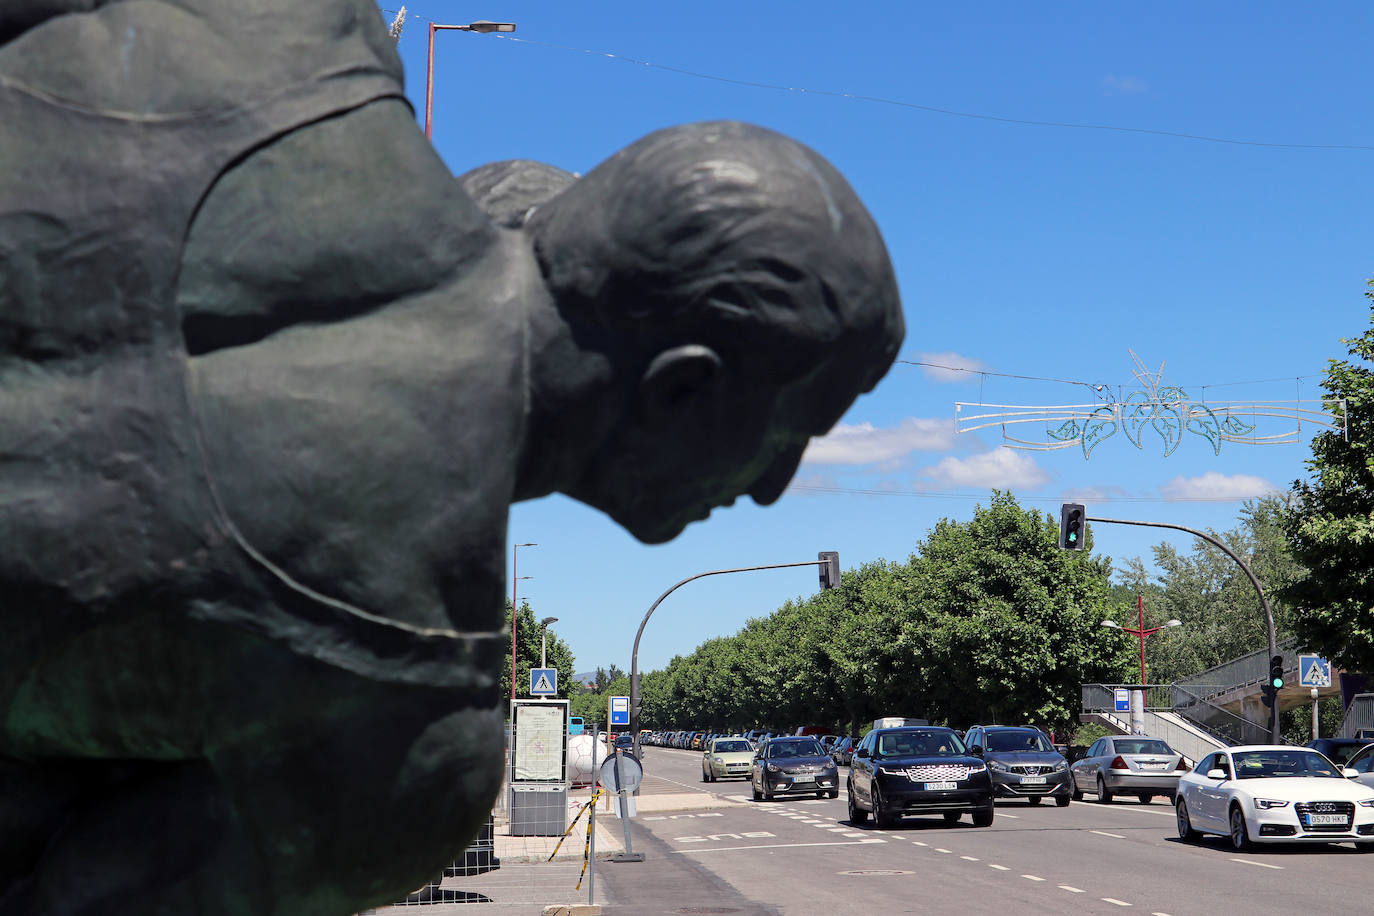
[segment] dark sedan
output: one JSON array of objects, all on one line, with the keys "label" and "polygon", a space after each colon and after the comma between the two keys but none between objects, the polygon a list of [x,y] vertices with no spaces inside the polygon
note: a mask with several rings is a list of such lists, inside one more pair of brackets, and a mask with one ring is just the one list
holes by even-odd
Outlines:
[{"label": "dark sedan", "polygon": [[994,818],[993,789],[985,762],[971,755],[952,729],[936,727],[906,727],[870,730],[854,751],[847,788],[849,819],[854,825],[866,822],[871,811],[878,827],[889,827],[904,815],[939,814],[951,825],[967,812],[976,827],[991,826]]},{"label": "dark sedan", "polygon": [[818,797],[838,798],[838,772],[835,762],[822,750],[818,739],[809,737],[783,737],[770,739],[758,748],[752,762],[751,780],[754,800],[771,799],[777,794],[794,793],[816,793]]}]

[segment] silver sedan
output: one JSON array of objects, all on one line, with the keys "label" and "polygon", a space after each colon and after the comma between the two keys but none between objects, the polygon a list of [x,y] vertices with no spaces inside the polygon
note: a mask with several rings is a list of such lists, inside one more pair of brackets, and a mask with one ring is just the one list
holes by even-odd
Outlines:
[{"label": "silver sedan", "polygon": [[1133,795],[1142,803],[1149,803],[1154,796],[1165,796],[1172,800],[1176,792],[1179,778],[1192,764],[1162,740],[1143,736],[1110,736],[1098,739],[1089,749],[1084,757],[1072,764],[1073,800],[1081,800],[1084,792],[1094,792],[1099,803],[1110,803],[1115,795]]}]

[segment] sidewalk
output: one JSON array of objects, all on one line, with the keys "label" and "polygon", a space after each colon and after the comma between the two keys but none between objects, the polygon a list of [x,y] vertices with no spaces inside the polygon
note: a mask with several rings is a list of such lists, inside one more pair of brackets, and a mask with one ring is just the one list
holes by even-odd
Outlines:
[{"label": "sidewalk", "polygon": [[[495,818],[495,853],[502,863],[545,863],[559,844],[560,836],[511,836],[507,812],[497,811]],[[636,814],[657,813],[739,806],[743,804],[705,791],[661,794],[643,794],[634,798]],[[624,828],[616,812],[617,800],[611,795],[597,804],[595,854],[599,861],[624,850]],[[558,863],[581,861],[587,844],[588,815],[584,813],[562,843],[552,861]],[[569,791],[565,826],[570,825],[591,796],[590,787]]]}]

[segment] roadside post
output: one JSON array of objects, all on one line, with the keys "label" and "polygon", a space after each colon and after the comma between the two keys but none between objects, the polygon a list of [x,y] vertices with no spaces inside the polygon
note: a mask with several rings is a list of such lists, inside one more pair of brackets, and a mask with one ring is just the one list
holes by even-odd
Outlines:
[{"label": "roadside post", "polygon": [[1312,702],[1312,740],[1318,738],[1319,724],[1318,706],[1319,688],[1332,686],[1331,663],[1327,660],[1315,655],[1299,655],[1299,685],[1310,687],[1310,694]]},{"label": "roadside post", "polygon": [[613,855],[612,862],[643,862],[645,853],[635,853],[632,848],[629,820],[635,813],[634,799],[632,794],[642,780],[643,770],[635,756],[624,753],[623,749],[617,748],[614,756],[606,758],[599,772],[601,785],[611,787],[618,797],[618,815],[622,820],[624,831],[624,851]]}]

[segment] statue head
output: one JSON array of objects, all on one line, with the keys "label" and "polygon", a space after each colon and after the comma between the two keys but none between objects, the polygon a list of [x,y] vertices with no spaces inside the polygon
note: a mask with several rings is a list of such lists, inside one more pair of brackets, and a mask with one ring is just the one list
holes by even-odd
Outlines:
[{"label": "statue head", "polygon": [[643,541],[668,541],[690,522],[748,492],[761,505],[775,501],[792,477],[809,437],[826,433],[859,394],[872,388],[892,364],[904,335],[904,325],[893,271],[877,227],[844,178],[817,153],[770,130],[735,122],[713,122],[658,131],[625,149],[529,213],[524,222],[544,278],[565,320],[589,339],[600,339],[631,385],[629,403],[583,478],[564,492],[604,510]]}]

